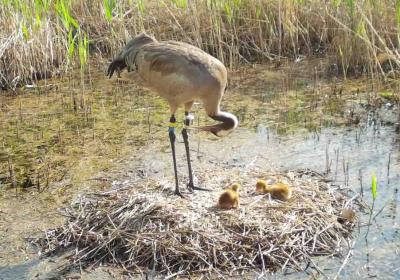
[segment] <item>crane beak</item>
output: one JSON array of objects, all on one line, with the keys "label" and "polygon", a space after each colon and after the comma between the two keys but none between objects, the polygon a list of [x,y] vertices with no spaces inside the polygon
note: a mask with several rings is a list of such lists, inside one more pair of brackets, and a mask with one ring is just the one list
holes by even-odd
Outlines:
[{"label": "crane beak", "polygon": [[107,74],[108,78],[111,78],[115,70],[116,70],[115,61],[113,61],[109,66],[107,70]]},{"label": "crane beak", "polygon": [[117,58],[118,59],[114,59],[110,64],[107,70],[107,75],[110,79],[112,77],[114,73],[117,69],[119,70],[123,70],[126,66],[125,61]]}]

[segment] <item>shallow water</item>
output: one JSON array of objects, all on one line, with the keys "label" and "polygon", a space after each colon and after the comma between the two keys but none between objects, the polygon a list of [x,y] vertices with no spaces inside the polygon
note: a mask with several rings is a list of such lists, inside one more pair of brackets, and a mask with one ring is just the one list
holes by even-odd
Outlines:
[{"label": "shallow water", "polygon": [[[355,132],[350,129],[322,129],[321,133],[307,134],[302,136],[294,135],[282,137],[270,132],[268,140],[255,133],[243,133],[237,137],[238,143],[231,146],[234,151],[239,146],[248,152],[237,151],[232,154],[235,161],[249,163],[256,158],[254,165],[265,166],[272,165],[279,169],[309,168],[322,173],[326,171],[326,152],[328,151],[331,172],[329,176],[334,179],[336,183],[344,185],[349,184],[356,194],[361,193],[360,178],[361,173],[364,199],[368,204],[372,205],[371,188],[371,177],[374,172],[378,179],[378,194],[374,208],[373,215],[378,215],[371,223],[368,236],[366,238],[367,226],[369,219],[369,213],[360,213],[358,224],[354,234],[355,240],[353,255],[340,275],[348,279],[374,277],[381,279],[400,279],[400,223],[399,210],[400,196],[398,189],[400,182],[399,144],[399,135],[395,132],[393,127],[380,127],[377,131],[371,126],[367,126],[362,129],[360,141],[356,139]],[[335,275],[341,264],[339,260],[326,263],[327,260],[319,259],[319,265],[327,275]],[[228,142],[224,147],[228,149]],[[390,154],[390,165],[388,162]],[[353,196],[354,192],[348,195]]]},{"label": "shallow water", "polygon": [[34,261],[30,261],[25,263],[19,264],[13,266],[5,267],[0,267],[0,279],[5,280],[13,280],[11,279],[20,280],[26,279],[29,277],[28,275],[31,269],[36,266],[39,262],[40,261],[35,260]]},{"label": "shallow water", "polygon": [[[400,157],[399,153],[400,139],[396,131],[399,110],[389,102],[371,109],[367,106],[370,102],[370,95],[353,94],[359,88],[366,90],[363,81],[349,81],[342,87],[349,93],[347,97],[330,95],[338,85],[331,82],[322,82],[317,85],[299,73],[292,72],[290,76],[293,80],[290,85],[284,84],[289,75],[272,72],[268,69],[246,70],[246,75],[233,75],[230,92],[224,99],[223,107],[239,116],[242,125],[229,136],[221,139],[195,132],[191,132],[191,146],[194,171],[209,170],[215,165],[235,166],[238,170],[253,167],[277,170],[307,168],[328,174],[336,184],[349,185],[353,191],[349,193],[350,197],[361,193],[361,181],[363,188],[363,199],[369,205],[373,205],[370,190],[372,173],[378,177],[378,195],[374,205],[373,215],[378,215],[372,221],[366,238],[369,215],[366,211],[360,213],[357,227],[354,233],[355,240],[354,251],[339,277],[348,279],[375,277],[379,279],[400,279],[400,226],[399,209]],[[29,253],[21,237],[27,237],[59,223],[59,219],[53,219],[57,207],[65,205],[74,196],[81,191],[116,186],[124,180],[102,185],[96,181],[88,181],[97,174],[107,174],[111,167],[122,170],[139,169],[151,176],[173,179],[169,144],[165,129],[160,120],[167,119],[167,109],[165,103],[135,87],[123,86],[113,93],[114,87],[101,81],[86,91],[86,105],[74,112],[72,102],[68,105],[71,96],[67,92],[68,86],[56,93],[18,97],[24,100],[34,100],[33,104],[25,103],[28,114],[21,117],[21,102],[13,98],[1,102],[2,113],[13,121],[1,125],[8,136],[3,138],[4,151],[12,151],[23,161],[31,147],[38,147],[38,157],[34,152],[29,162],[42,159],[54,169],[54,180],[42,194],[31,191],[13,196],[14,189],[2,190],[0,203],[2,214],[3,231],[1,245],[5,253],[0,259],[0,279],[10,279],[7,275],[24,278],[37,262],[23,263],[23,259],[35,259],[34,252]],[[334,277],[344,260],[321,258],[316,260],[324,276]],[[186,175],[186,165],[182,140],[178,134],[178,164],[180,175]],[[35,127],[25,136],[17,136],[15,122],[26,128]],[[360,116],[360,123],[354,124],[349,118],[349,110]],[[291,278],[309,278],[306,273],[293,273],[284,277]],[[200,121],[204,122],[205,118],[200,106],[194,106]],[[27,217],[31,217],[28,229],[23,227]],[[7,170],[7,163],[3,162],[3,170]],[[260,76],[253,76],[253,72],[260,72]],[[240,180],[240,171],[234,178]],[[87,107],[91,112],[86,116]],[[124,179],[130,180],[129,173]],[[66,174],[59,178],[59,173]],[[16,206],[20,211],[13,211]]]},{"label": "shallow water", "polygon": [[[349,260],[340,274],[341,279],[367,278],[372,277],[379,279],[400,279],[400,211],[399,207],[400,197],[398,190],[400,183],[400,136],[393,125],[386,126],[381,124],[381,119],[376,116],[372,122],[372,113],[365,123],[361,123],[357,128],[323,128],[320,132],[283,135],[277,134],[276,130],[268,129],[263,123],[253,130],[239,128],[229,136],[218,141],[207,140],[202,137],[192,137],[192,152],[195,170],[209,170],[214,165],[236,166],[245,170],[250,167],[265,169],[288,170],[307,168],[322,173],[326,173],[328,164],[328,177],[332,178],[335,184],[351,186],[349,196],[362,195],[364,202],[372,206],[371,186],[372,174],[376,174],[378,181],[378,192],[374,207],[368,235],[369,212],[365,209],[359,213],[357,224],[354,232],[355,244]],[[157,152],[157,148],[150,146],[142,155],[142,169],[161,177],[170,177],[173,172],[169,164],[170,154]],[[324,275],[320,276],[334,277],[342,264],[342,260],[321,258],[316,260]],[[178,147],[178,167],[181,175],[186,175],[186,166],[183,147]],[[303,274],[294,273],[289,276],[294,279],[307,277]],[[234,176],[235,180],[240,180],[240,174]],[[249,185],[255,182],[241,182]],[[389,111],[387,115],[396,113]]]}]

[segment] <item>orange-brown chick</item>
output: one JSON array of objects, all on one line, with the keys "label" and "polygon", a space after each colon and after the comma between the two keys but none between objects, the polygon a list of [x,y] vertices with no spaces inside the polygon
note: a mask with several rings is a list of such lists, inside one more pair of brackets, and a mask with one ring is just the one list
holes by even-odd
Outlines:
[{"label": "orange-brown chick", "polygon": [[233,184],[232,186],[228,188],[223,192],[219,198],[218,205],[219,208],[224,209],[238,208],[239,206],[239,196],[238,191],[241,185],[237,184]]},{"label": "orange-brown chick", "polygon": [[292,195],[292,188],[287,185],[283,183],[277,183],[272,185],[268,185],[265,180],[258,180],[256,186],[256,191],[260,193],[270,193],[271,197],[275,199],[280,199],[278,200],[286,201],[290,199]]},{"label": "orange-brown chick", "polygon": [[267,185],[268,185],[266,181],[261,179],[257,181],[256,186],[256,192],[261,193],[265,193],[266,191]]}]

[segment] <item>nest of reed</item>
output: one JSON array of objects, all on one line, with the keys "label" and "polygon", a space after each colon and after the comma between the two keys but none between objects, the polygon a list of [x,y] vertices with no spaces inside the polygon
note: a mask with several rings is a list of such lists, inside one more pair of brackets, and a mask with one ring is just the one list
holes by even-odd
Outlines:
[{"label": "nest of reed", "polygon": [[[321,176],[308,171],[277,173],[254,171],[245,173],[249,183],[243,184],[240,190],[240,209],[221,210],[216,207],[219,195],[229,180],[229,176],[220,176],[204,173],[199,178],[207,181],[206,187],[214,190],[209,192],[198,191],[193,194],[186,194],[186,200],[172,194],[171,180],[159,181],[147,178],[138,181],[133,185],[129,185],[106,192],[81,196],[64,212],[67,220],[63,227],[46,231],[45,236],[36,241],[46,255],[56,254],[69,249],[74,252],[71,257],[71,265],[78,265],[84,267],[103,264],[118,265],[131,272],[144,273],[151,271],[165,275],[189,275],[206,272],[227,275],[233,275],[250,271],[276,271],[280,269],[288,269],[301,270],[313,263],[312,256],[340,256],[346,245],[354,224],[340,219],[340,212],[349,200],[339,187],[331,184]],[[274,181],[284,182],[293,187],[293,196],[287,203],[271,199],[268,194],[262,195],[255,194],[255,182],[258,177]]]}]

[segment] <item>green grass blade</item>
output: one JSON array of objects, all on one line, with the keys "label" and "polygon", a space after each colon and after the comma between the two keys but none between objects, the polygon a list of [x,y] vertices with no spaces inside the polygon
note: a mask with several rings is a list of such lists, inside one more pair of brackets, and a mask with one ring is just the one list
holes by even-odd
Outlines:
[{"label": "green grass blade", "polygon": [[145,5],[144,0],[138,0],[137,4],[137,8],[138,8],[140,14],[144,14],[145,10]]},{"label": "green grass blade", "polygon": [[233,18],[232,11],[230,3],[226,2],[224,5],[224,9],[227,16],[227,18],[230,24],[232,21],[232,16]]},{"label": "green grass blade", "polygon": [[187,0],[171,0],[173,4],[177,7],[182,9],[186,9],[187,7]]},{"label": "green grass blade", "polygon": [[115,0],[104,0],[103,2],[104,6],[105,16],[107,20],[108,21],[110,22],[112,20],[113,16],[113,10],[115,9],[116,5],[116,4]]},{"label": "green grass blade", "polygon": [[26,41],[29,40],[30,36],[29,31],[25,23],[22,23],[21,29],[23,34],[24,38]]},{"label": "green grass blade", "polygon": [[76,37],[72,35],[72,30],[70,30],[68,34],[68,58],[71,59],[72,59],[74,53],[75,47],[75,39]]},{"label": "green grass blade", "polygon": [[371,191],[373,199],[374,200],[376,199],[377,195],[377,179],[375,174],[373,174],[372,177],[372,182]]},{"label": "green grass blade", "polygon": [[67,31],[69,31],[71,26],[72,25],[75,29],[79,29],[79,25],[77,21],[75,20],[70,11],[70,2],[65,0],[58,0],[54,5],[56,12],[62,21]]}]

